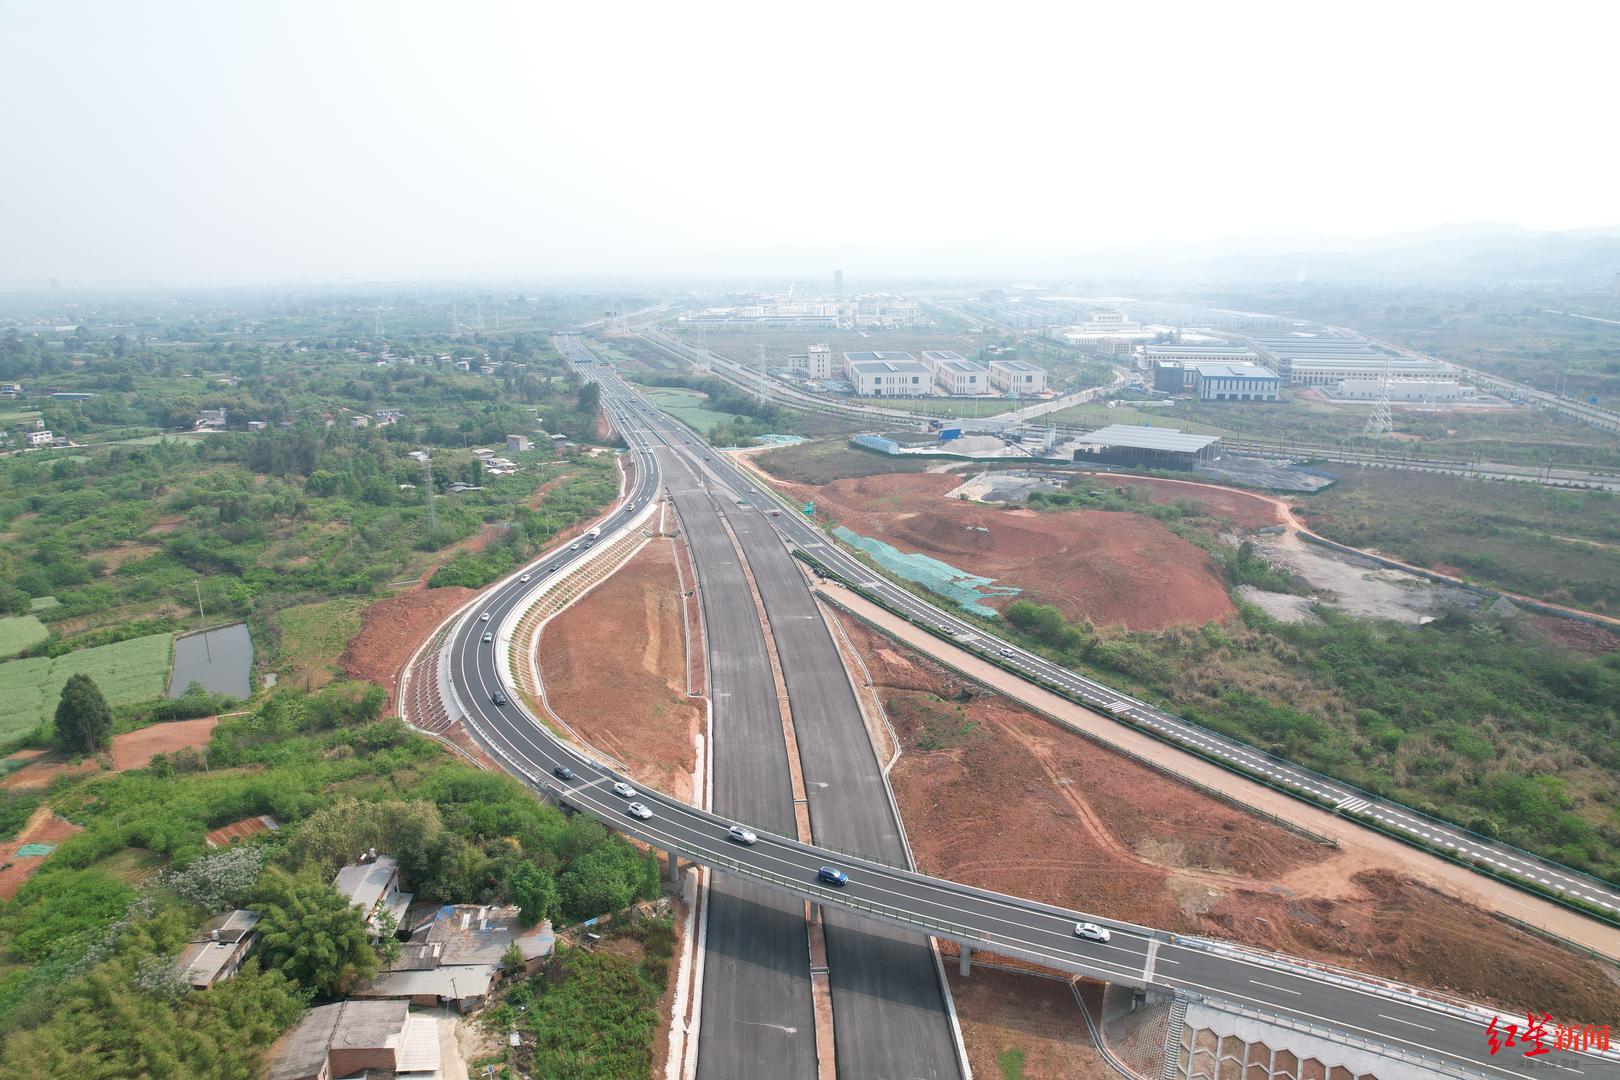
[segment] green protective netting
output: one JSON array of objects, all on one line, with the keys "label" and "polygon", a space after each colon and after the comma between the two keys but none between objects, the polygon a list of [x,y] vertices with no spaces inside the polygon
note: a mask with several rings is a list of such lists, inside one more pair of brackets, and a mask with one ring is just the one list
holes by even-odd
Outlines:
[{"label": "green protective netting", "polygon": [[51,853],[56,845],[40,843],[29,843],[21,846],[15,854],[21,857],[42,857]]},{"label": "green protective netting", "polygon": [[862,536],[840,525],[833,530],[835,536],[870,555],[880,566],[905,579],[920,584],[934,592],[947,597],[966,609],[982,616],[993,618],[1000,613],[980,602],[987,597],[1014,596],[1021,592],[1019,588],[995,585],[993,579],[975,575],[928,556],[902,552],[882,541]]}]

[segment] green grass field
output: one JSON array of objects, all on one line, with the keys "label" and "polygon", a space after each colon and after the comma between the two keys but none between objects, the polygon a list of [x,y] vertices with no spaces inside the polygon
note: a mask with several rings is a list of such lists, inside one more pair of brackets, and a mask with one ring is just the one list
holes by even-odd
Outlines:
[{"label": "green grass field", "polygon": [[1605,614],[1620,613],[1620,495],[1602,491],[1562,491],[1524,484],[1498,484],[1449,476],[1340,467],[1340,483],[1300,502],[1300,510],[1309,525],[1332,539],[1466,577],[1477,582]]},{"label": "green grass field", "polygon": [[43,611],[51,610],[60,606],[60,601],[54,596],[42,596],[33,598],[30,606],[31,612],[37,613]]},{"label": "green grass field", "polygon": [[0,744],[10,743],[32,731],[35,726],[52,715],[63,686],[71,675],[82,672],[93,678],[111,705],[116,706],[161,698],[164,693],[171,655],[172,634],[162,633],[69,653],[55,658],[32,658],[0,664]]},{"label": "green grass field", "polygon": [[661,409],[683,422],[706,434],[723,422],[734,422],[742,418],[738,415],[708,408],[704,394],[685,389],[668,387],[642,387],[642,393]]},{"label": "green grass field", "polygon": [[1205,434],[1221,434],[1224,430],[1212,424],[1190,419],[1179,409],[1137,409],[1122,405],[1110,408],[1104,402],[1087,402],[1050,414],[1042,419],[1057,423],[1092,428],[1113,424],[1142,425]]},{"label": "green grass field", "polygon": [[275,615],[279,633],[278,653],[284,676],[296,685],[317,688],[331,681],[337,673],[336,662],[349,641],[360,629],[361,615],[367,601],[351,598],[340,598],[324,602],[304,604],[284,609]]},{"label": "green grass field", "polygon": [[12,656],[48,637],[49,632],[37,618],[31,614],[23,616],[16,616],[0,618],[0,657]]}]

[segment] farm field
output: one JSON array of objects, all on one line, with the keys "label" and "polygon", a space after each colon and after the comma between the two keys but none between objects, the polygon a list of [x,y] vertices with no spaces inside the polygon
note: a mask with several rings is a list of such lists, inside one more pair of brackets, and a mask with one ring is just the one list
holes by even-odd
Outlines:
[{"label": "farm field", "polygon": [[42,721],[51,717],[62,688],[70,676],[79,672],[91,676],[113,707],[162,698],[169,665],[172,634],[160,633],[78,651],[53,658],[32,658],[0,664],[0,745],[27,735]]},{"label": "farm field", "polygon": [[10,657],[46,639],[49,633],[43,624],[33,614],[0,618],[0,657]]}]

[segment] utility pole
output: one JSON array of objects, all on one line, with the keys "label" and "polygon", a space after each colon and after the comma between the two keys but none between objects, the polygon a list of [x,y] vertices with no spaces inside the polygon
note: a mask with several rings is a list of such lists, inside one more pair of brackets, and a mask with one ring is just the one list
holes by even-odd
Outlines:
[{"label": "utility pole", "polygon": [[423,466],[424,483],[426,490],[428,526],[428,537],[431,538],[435,534],[436,522],[431,466],[431,456],[424,451]]},{"label": "utility pole", "polygon": [[[200,589],[200,578],[193,581],[196,588],[200,621],[206,623]],[[209,634],[205,624],[202,634],[205,646],[205,654],[210,665],[211,665],[211,645],[209,641]]]},{"label": "utility pole", "polygon": [[1373,410],[1364,427],[1364,434],[1376,435],[1387,434],[1393,431],[1393,425],[1390,407],[1390,361],[1385,359],[1379,382],[1379,395]]}]

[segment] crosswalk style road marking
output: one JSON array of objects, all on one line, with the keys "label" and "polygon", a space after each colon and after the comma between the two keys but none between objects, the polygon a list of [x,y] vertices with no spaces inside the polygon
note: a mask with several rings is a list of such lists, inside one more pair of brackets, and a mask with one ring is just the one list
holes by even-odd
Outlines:
[{"label": "crosswalk style road marking", "polygon": [[1367,800],[1352,796],[1347,796],[1336,805],[1338,809],[1348,812],[1359,812],[1371,806],[1371,803]]}]

